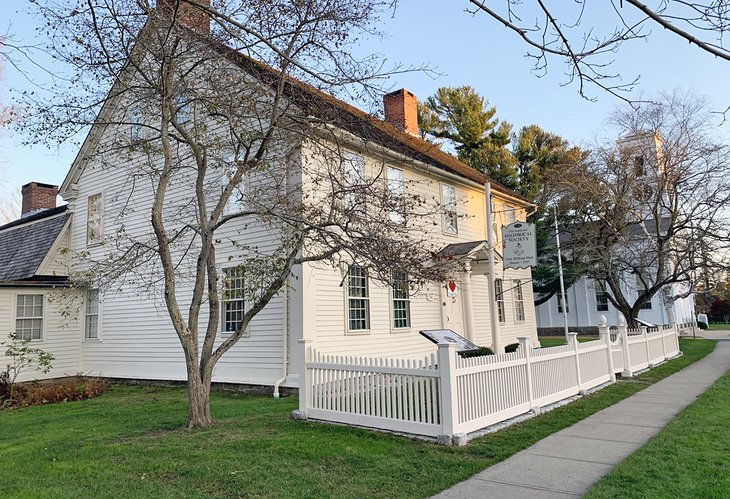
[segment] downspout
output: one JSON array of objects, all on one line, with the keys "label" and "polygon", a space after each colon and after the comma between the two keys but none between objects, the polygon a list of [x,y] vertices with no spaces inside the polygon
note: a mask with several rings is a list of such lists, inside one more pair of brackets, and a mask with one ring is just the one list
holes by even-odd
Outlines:
[{"label": "downspout", "polygon": [[283,341],[282,352],[283,350],[282,363],[282,377],[275,382],[273,397],[276,398],[280,398],[280,393],[279,389],[281,384],[285,381],[288,375],[288,321],[289,317],[288,308],[289,310],[288,295],[289,279],[288,277],[283,292],[283,325],[282,329]]}]

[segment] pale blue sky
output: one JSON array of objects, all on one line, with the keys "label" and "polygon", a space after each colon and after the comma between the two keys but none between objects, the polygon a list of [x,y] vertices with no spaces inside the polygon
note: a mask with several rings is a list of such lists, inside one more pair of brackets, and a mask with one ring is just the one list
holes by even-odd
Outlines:
[{"label": "pale blue sky", "polygon": [[[352,49],[358,53],[381,53],[393,61],[416,66],[426,63],[444,75],[436,80],[424,73],[401,74],[387,82],[387,87],[406,87],[423,100],[440,86],[472,85],[497,108],[497,116],[513,124],[515,130],[522,126],[535,123],[577,144],[588,143],[601,132],[606,115],[620,101],[594,87],[587,90],[598,102],[590,102],[580,97],[576,85],[561,86],[565,81],[563,61],[552,60],[547,77],[537,78],[531,72],[532,62],[525,57],[526,47],[513,34],[482,15],[472,16],[464,11],[465,1],[442,2],[418,0],[400,0],[394,17],[384,16],[381,29],[386,35],[385,40],[369,40]],[[640,73],[642,81],[636,91],[651,95],[659,91],[681,87],[706,96],[715,109],[725,109],[730,103],[730,95],[727,90],[730,79],[730,64],[718,60],[655,28],[647,41],[638,41],[624,46],[610,71],[623,74],[628,81]],[[0,170],[4,169],[8,184],[0,192],[15,189],[32,180],[59,184],[63,179],[77,150],[75,144],[53,149],[23,146],[19,138],[4,130],[0,135]],[[0,15],[0,34],[9,31],[27,43],[33,43],[33,29],[35,21],[22,12],[27,0],[3,0],[3,11]],[[7,103],[9,86],[18,89],[28,88],[30,84],[12,69],[5,67],[5,79],[0,82],[0,99]],[[588,13],[586,21],[608,18],[609,13],[598,11]],[[721,130],[724,136],[730,135],[730,123]]]}]

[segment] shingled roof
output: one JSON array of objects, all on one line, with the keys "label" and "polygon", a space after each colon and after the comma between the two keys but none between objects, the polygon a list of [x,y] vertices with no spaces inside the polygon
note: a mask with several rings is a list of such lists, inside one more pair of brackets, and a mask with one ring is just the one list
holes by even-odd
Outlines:
[{"label": "shingled roof", "polygon": [[[535,205],[532,201],[491,179],[486,175],[441,150],[438,146],[402,131],[392,125],[300,80],[290,76],[285,76],[284,95],[304,111],[325,124],[335,125],[367,142],[372,142],[408,157],[480,184],[491,183],[492,189],[522,201],[527,205]],[[201,38],[210,44],[212,48],[264,83],[275,86],[281,77],[281,72],[263,63],[245,55],[220,42],[201,35],[193,30],[182,27],[193,36]]]},{"label": "shingled roof", "polygon": [[[33,280],[44,281],[36,272],[53,245],[71,215],[67,211],[67,204],[60,207],[46,210],[17,220],[0,227],[0,283],[7,283],[17,281]],[[45,276],[53,279],[47,281],[59,281],[53,276]]]}]

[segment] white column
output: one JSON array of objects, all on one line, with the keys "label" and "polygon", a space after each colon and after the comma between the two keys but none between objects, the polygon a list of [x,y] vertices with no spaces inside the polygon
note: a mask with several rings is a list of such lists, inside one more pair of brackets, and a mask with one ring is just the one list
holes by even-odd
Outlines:
[{"label": "white column", "polygon": [[461,282],[464,311],[464,316],[466,336],[469,341],[476,343],[474,320],[471,278],[472,271],[470,262],[466,261],[465,264],[464,271],[461,275]]}]

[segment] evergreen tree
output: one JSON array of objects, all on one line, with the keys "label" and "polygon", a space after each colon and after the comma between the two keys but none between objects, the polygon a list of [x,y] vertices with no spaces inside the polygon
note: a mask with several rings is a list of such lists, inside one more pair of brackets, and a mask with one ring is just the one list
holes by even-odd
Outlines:
[{"label": "evergreen tree", "polygon": [[517,161],[507,148],[510,141],[512,125],[496,118],[496,107],[489,107],[487,100],[468,85],[459,87],[441,87],[423,103],[419,105],[419,127],[423,138],[445,139],[453,147],[459,159],[489,176],[494,180],[510,188],[516,188],[518,184],[518,173],[515,167]]}]

